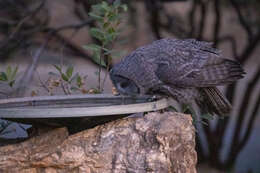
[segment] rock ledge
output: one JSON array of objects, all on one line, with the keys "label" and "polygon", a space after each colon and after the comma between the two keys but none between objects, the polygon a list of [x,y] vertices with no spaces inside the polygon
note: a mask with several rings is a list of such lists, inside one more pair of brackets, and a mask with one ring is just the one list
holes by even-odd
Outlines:
[{"label": "rock ledge", "polygon": [[115,121],[69,136],[66,128],[55,129],[39,136],[34,137],[22,143],[0,147],[0,172],[46,172],[50,173],[59,172],[73,172],[96,173],[124,173],[128,172],[141,173],[151,172],[170,173],[196,173],[196,167],[197,157],[195,149],[195,131],[193,126],[191,116],[178,113],[167,112],[163,113],[154,112],[146,114],[143,118],[126,118]]}]

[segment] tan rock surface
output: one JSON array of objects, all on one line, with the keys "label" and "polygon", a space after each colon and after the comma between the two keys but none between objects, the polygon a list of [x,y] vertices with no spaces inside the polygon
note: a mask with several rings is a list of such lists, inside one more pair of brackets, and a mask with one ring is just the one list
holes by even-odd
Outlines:
[{"label": "tan rock surface", "polygon": [[195,150],[195,131],[192,125],[192,120],[190,116],[178,113],[157,113],[149,113],[145,116],[141,118],[126,118],[115,121],[69,136],[65,128],[56,129],[38,136],[32,138],[22,143],[6,146],[0,148],[0,172],[46,172],[50,173],[59,172],[75,172],[98,173],[111,173],[109,172],[120,173],[130,172],[137,173],[153,172],[168,173],[195,173],[197,158]]}]

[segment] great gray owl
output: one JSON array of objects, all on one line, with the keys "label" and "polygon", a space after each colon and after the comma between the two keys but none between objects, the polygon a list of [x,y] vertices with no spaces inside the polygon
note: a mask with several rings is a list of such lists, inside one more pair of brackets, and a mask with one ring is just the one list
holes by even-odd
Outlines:
[{"label": "great gray owl", "polygon": [[179,102],[185,104],[190,104],[194,101],[200,107],[203,112],[214,113],[221,115],[229,113],[231,109],[231,105],[218,89],[215,87],[218,85],[222,85],[229,84],[243,77],[244,71],[239,63],[233,60],[223,58],[219,50],[212,48],[211,43],[189,39],[182,40],[176,39],[163,39],[152,42],[152,44],[138,48],[113,67],[110,71],[110,78],[120,94],[126,95],[149,94],[162,94],[170,96]]}]

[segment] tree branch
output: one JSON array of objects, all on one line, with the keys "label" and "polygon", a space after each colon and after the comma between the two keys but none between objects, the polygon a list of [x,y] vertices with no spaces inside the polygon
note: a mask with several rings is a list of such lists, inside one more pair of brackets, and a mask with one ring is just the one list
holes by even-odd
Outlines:
[{"label": "tree branch", "polygon": [[194,17],[195,19],[195,13],[197,9],[198,5],[198,1],[197,0],[193,0],[192,2],[192,6],[190,11],[189,14],[189,18],[188,18],[190,26],[189,37],[194,37],[194,36],[196,32],[195,33],[196,29],[196,26],[194,20],[195,22]]},{"label": "tree branch", "polygon": [[153,0],[145,0],[146,10],[147,8],[148,13],[150,13],[150,25],[153,32],[156,38],[156,39],[160,39],[162,38],[160,32],[160,27],[159,12],[161,8],[161,5],[159,1]]},{"label": "tree branch", "polygon": [[221,27],[221,13],[220,4],[219,0],[214,0],[214,5],[215,17],[214,32],[213,38],[214,42],[214,45],[212,46],[216,47],[218,46],[219,40],[219,34]]},{"label": "tree branch", "polygon": [[242,149],[246,144],[247,143],[249,138],[251,134],[252,128],[253,130],[253,125],[258,114],[257,113],[259,109],[260,101],[260,94],[259,92],[258,97],[252,112],[250,116],[250,117],[247,127],[244,137],[241,141],[238,147],[239,152],[241,149],[242,151]]},{"label": "tree branch", "polygon": [[260,41],[260,26],[257,33],[254,37],[254,38],[251,39],[251,41],[249,41],[242,54],[240,54],[242,55],[238,57],[240,62],[243,64],[246,62],[253,52],[258,45]]},{"label": "tree branch", "polygon": [[233,57],[236,58],[238,57],[237,50],[237,44],[234,37],[230,35],[226,35],[228,36],[224,36],[220,38],[219,39],[219,43],[227,41],[230,42],[232,50]]},{"label": "tree branch", "polygon": [[40,56],[46,47],[49,41],[49,39],[48,38],[36,52],[34,56],[33,57],[32,63],[27,67],[26,71],[23,76],[22,79],[19,84],[15,92],[15,95],[19,97],[19,96],[23,96],[25,92],[27,86],[29,85],[35,71],[39,60]]},{"label": "tree branch", "polygon": [[253,33],[251,28],[243,16],[239,6],[236,1],[237,0],[230,0],[231,5],[232,5],[236,12],[238,16],[239,21],[241,25],[245,30],[247,32],[248,38],[249,43],[250,41],[253,37]]},{"label": "tree branch", "polygon": [[201,18],[200,16],[199,32],[197,38],[199,40],[203,40],[203,35],[205,27],[206,18],[208,1],[206,3],[200,0],[197,2],[199,2],[200,8]]}]

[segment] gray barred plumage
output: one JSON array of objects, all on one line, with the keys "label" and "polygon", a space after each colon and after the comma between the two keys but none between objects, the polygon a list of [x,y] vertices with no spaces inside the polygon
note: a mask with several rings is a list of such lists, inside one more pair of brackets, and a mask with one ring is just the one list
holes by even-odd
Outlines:
[{"label": "gray barred plumage", "polygon": [[223,58],[221,52],[211,46],[212,44],[207,42],[190,39],[178,40],[180,39],[162,39],[153,42],[152,44],[138,48],[127,56],[119,63],[115,65],[110,72],[110,77],[115,86],[120,93],[125,95],[148,94],[162,94],[173,97],[176,100],[181,103],[189,104],[195,101],[204,112],[215,113],[221,115],[228,114],[231,109],[231,105],[227,100],[215,86],[229,84],[243,77],[245,73],[240,64],[236,61]]}]

